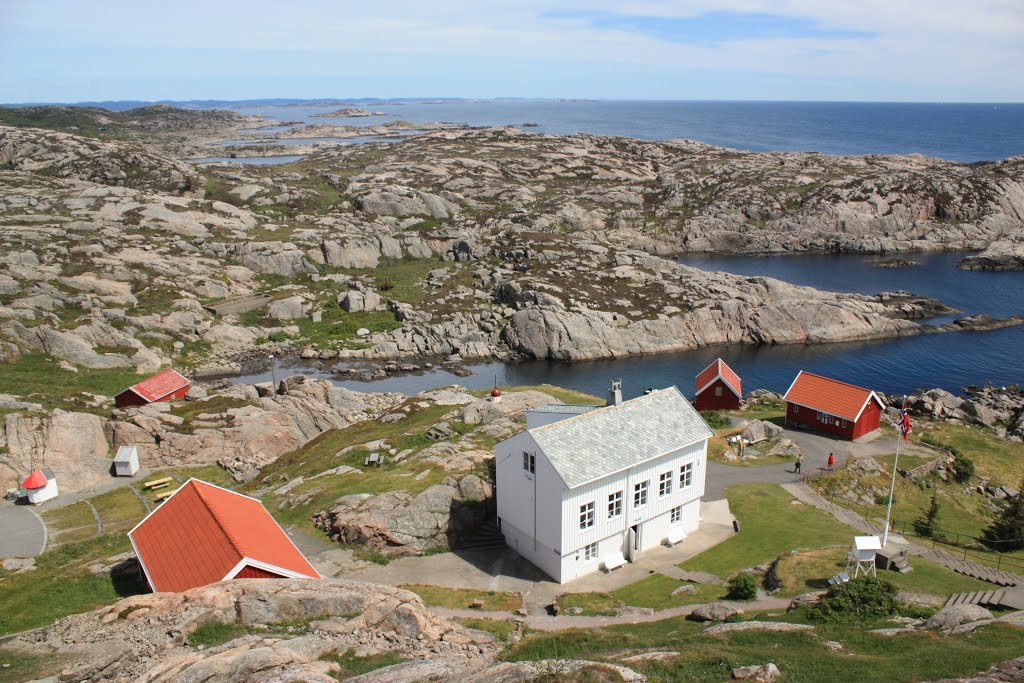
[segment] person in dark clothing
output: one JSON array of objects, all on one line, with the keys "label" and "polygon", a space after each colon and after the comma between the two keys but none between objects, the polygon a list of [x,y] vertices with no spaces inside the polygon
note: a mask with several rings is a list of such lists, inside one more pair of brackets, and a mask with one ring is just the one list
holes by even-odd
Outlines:
[{"label": "person in dark clothing", "polygon": [[803,455],[799,453],[796,461],[794,473],[800,474],[801,470],[803,461]]}]

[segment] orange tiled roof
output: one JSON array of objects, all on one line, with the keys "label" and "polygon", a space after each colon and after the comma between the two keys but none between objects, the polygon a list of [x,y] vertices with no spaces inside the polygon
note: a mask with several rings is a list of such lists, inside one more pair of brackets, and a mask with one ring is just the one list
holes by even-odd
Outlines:
[{"label": "orange tiled roof", "polygon": [[282,574],[319,578],[318,574],[258,500],[192,478],[129,533],[150,585],[154,591],[182,591],[223,580],[246,558],[282,570]]},{"label": "orange tiled roof", "polygon": [[739,377],[722,359],[717,359],[697,376],[695,382],[695,392],[699,394],[720,375],[725,383],[735,392],[738,397],[742,397],[741,382]]},{"label": "orange tiled roof", "polygon": [[785,396],[785,401],[852,421],[857,419],[867,402],[872,399],[884,408],[882,401],[870,390],[836,380],[806,372],[800,371]]},{"label": "orange tiled roof", "polygon": [[189,380],[174,370],[169,368],[145,380],[134,385],[124,391],[132,391],[149,402],[154,402],[190,384]]}]

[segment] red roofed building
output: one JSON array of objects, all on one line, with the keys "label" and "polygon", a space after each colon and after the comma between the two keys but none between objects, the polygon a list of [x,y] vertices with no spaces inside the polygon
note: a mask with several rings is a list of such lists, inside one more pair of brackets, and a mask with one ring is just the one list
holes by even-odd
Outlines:
[{"label": "red roofed building", "polygon": [[801,371],[797,376],[784,397],[787,403],[786,424],[832,434],[840,438],[852,440],[871,432],[879,427],[881,413],[885,407],[882,401],[873,391],[840,381]]},{"label": "red roofed building", "polygon": [[126,389],[115,396],[115,405],[119,408],[144,405],[155,402],[169,401],[184,398],[190,386],[190,381],[174,370],[167,369]]},{"label": "red roofed building", "polygon": [[195,479],[191,479],[128,533],[148,585],[154,592],[178,592],[232,578],[321,578],[259,500]]},{"label": "red roofed building", "polygon": [[741,379],[722,359],[716,359],[712,364],[697,375],[695,382],[695,389],[696,393],[693,403],[697,410],[707,410],[738,409],[742,395]]}]

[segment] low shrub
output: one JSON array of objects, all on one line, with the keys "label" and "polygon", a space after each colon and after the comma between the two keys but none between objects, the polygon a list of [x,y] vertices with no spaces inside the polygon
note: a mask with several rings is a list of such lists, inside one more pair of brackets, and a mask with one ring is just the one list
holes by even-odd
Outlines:
[{"label": "low shrub", "polygon": [[838,623],[856,621],[864,621],[894,615],[899,611],[896,599],[897,589],[892,583],[873,577],[862,577],[829,588],[828,592],[808,611],[808,618],[815,622],[829,622]]},{"label": "low shrub", "polygon": [[725,415],[718,411],[701,411],[700,414],[707,424],[713,429],[723,429],[731,425],[729,418]]},{"label": "low shrub", "polygon": [[975,476],[975,463],[969,458],[960,454],[956,454],[952,464],[954,471],[953,477],[957,483],[965,483]]},{"label": "low shrub", "polygon": [[728,589],[727,598],[735,600],[752,600],[757,597],[758,585],[757,581],[751,574],[742,573],[733,577],[728,580]]}]

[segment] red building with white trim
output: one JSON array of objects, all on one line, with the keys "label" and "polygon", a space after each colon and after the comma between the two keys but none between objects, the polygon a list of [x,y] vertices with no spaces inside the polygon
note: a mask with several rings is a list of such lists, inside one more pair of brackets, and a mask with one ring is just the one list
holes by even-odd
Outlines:
[{"label": "red building with white trim", "polygon": [[741,379],[720,357],[696,376],[695,383],[695,397],[692,405],[699,411],[710,410],[738,409],[742,395]]},{"label": "red building with white trim", "polygon": [[191,479],[128,533],[148,585],[154,592],[178,592],[232,578],[321,578],[259,500],[195,479]]},{"label": "red building with white trim", "polygon": [[188,391],[191,381],[172,369],[167,369],[126,389],[115,396],[115,405],[119,408],[145,405],[150,403],[176,400],[184,398]]},{"label": "red building with white trim", "polygon": [[843,439],[854,440],[879,428],[881,414],[886,406],[873,391],[850,384],[804,371],[800,371],[784,397],[787,404],[786,421],[789,426],[801,427],[830,434]]}]

